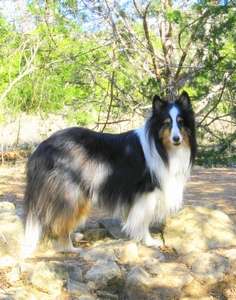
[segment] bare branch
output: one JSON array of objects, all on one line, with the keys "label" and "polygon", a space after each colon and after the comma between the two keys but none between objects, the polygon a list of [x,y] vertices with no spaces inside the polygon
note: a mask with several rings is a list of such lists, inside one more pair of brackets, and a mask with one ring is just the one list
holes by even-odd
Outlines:
[{"label": "bare branch", "polygon": [[106,125],[117,124],[125,122],[130,122],[130,119],[121,119],[112,121],[100,122],[96,122],[96,124],[97,126],[102,125]]},{"label": "bare branch", "polygon": [[[226,86],[226,84],[231,77],[234,71],[233,69],[230,74],[228,73],[224,74],[223,78],[223,82],[217,85],[213,86],[211,92],[209,92],[207,96],[204,99],[204,105],[200,110],[196,112],[196,116],[198,117],[198,116],[202,115],[202,114],[210,105],[210,100],[214,98],[217,94],[221,93],[220,94],[222,98],[222,90],[224,93],[224,90]],[[216,108],[220,102],[216,101]]]},{"label": "bare branch", "polygon": [[232,113],[228,113],[223,115],[217,116],[213,118],[209,116],[208,118],[211,120],[206,124],[205,125],[209,127],[211,124],[218,120],[222,120],[221,121],[229,123],[233,125],[236,125],[236,123],[231,120],[232,121],[225,119],[222,118],[228,117],[233,115]]},{"label": "bare branch", "polygon": [[[183,49],[181,45],[181,36],[184,31],[187,27],[181,30],[178,36],[178,41],[180,48],[182,51],[182,55],[179,61],[179,65],[177,70],[174,76],[174,80],[177,81],[180,73],[182,69],[184,63],[189,52],[188,53],[190,46],[194,40],[197,32],[199,28],[199,26],[202,26],[202,22],[204,18],[208,15],[208,11],[204,11],[206,12],[201,16],[199,17],[190,24],[190,26],[194,25],[195,23],[199,21],[199,23],[191,30],[193,30],[188,41]],[[188,29],[189,31],[189,26]]]},{"label": "bare branch", "polygon": [[198,124],[201,125],[207,118],[217,107],[221,101],[224,91],[226,86],[227,78],[225,78],[220,94],[217,100],[212,107],[205,115],[202,119]]},{"label": "bare branch", "polygon": [[158,81],[160,81],[161,77],[160,74],[160,70],[157,66],[156,57],[155,51],[150,37],[149,28],[147,18],[148,10],[150,6],[151,2],[148,2],[148,3],[145,8],[143,14],[138,6],[137,2],[134,0],[133,1],[134,5],[137,11],[142,19],[144,32],[148,47],[148,50],[151,56],[152,63],[153,65],[153,69],[155,76]]},{"label": "bare branch", "polygon": [[7,96],[11,91],[15,85],[25,77],[33,72],[36,68],[34,64],[33,63],[34,61],[39,48],[39,42],[37,42],[37,43],[31,50],[32,54],[30,58],[29,59],[28,58],[24,67],[20,72],[15,78],[15,79],[10,82],[9,83],[7,87],[4,91],[0,96],[0,102],[2,102]]}]

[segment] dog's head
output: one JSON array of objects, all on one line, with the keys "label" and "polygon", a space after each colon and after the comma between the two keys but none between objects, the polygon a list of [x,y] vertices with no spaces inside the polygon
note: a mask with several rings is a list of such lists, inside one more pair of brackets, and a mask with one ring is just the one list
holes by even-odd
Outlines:
[{"label": "dog's head", "polygon": [[194,114],[190,99],[187,92],[183,91],[181,95],[174,101],[168,101],[168,99],[165,100],[156,95],[153,99],[152,108],[152,114],[150,120],[150,128],[152,136],[156,142],[156,144],[160,144],[163,148],[163,150],[167,151],[172,149],[176,149],[182,146],[186,147],[190,147],[192,151],[192,159],[194,158],[196,149],[195,130],[195,121]]}]

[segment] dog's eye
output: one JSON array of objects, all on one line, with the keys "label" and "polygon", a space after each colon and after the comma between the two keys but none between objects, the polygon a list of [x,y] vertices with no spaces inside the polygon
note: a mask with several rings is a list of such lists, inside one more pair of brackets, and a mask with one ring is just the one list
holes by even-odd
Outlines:
[{"label": "dog's eye", "polygon": [[166,126],[170,126],[171,125],[171,121],[170,118],[166,118],[168,119],[165,119],[163,123],[165,127]]}]

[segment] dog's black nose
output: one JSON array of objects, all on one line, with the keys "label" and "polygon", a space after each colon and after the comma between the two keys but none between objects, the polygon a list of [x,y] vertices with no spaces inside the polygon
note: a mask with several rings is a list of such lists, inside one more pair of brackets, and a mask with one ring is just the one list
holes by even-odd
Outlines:
[{"label": "dog's black nose", "polygon": [[178,136],[174,136],[173,138],[173,142],[176,144],[180,143],[180,137]]}]

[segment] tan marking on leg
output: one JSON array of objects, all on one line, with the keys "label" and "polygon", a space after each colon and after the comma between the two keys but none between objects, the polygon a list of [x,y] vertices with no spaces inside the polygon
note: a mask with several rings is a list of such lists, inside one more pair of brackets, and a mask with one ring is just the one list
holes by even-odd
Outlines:
[{"label": "tan marking on leg", "polygon": [[91,208],[91,204],[88,200],[84,200],[82,204],[78,205],[70,215],[65,213],[58,217],[56,221],[54,222],[52,230],[54,235],[57,237],[60,243],[66,245],[64,244],[70,243],[69,238],[68,238],[73,230],[80,224],[84,222],[85,222],[86,219],[89,213]]}]

